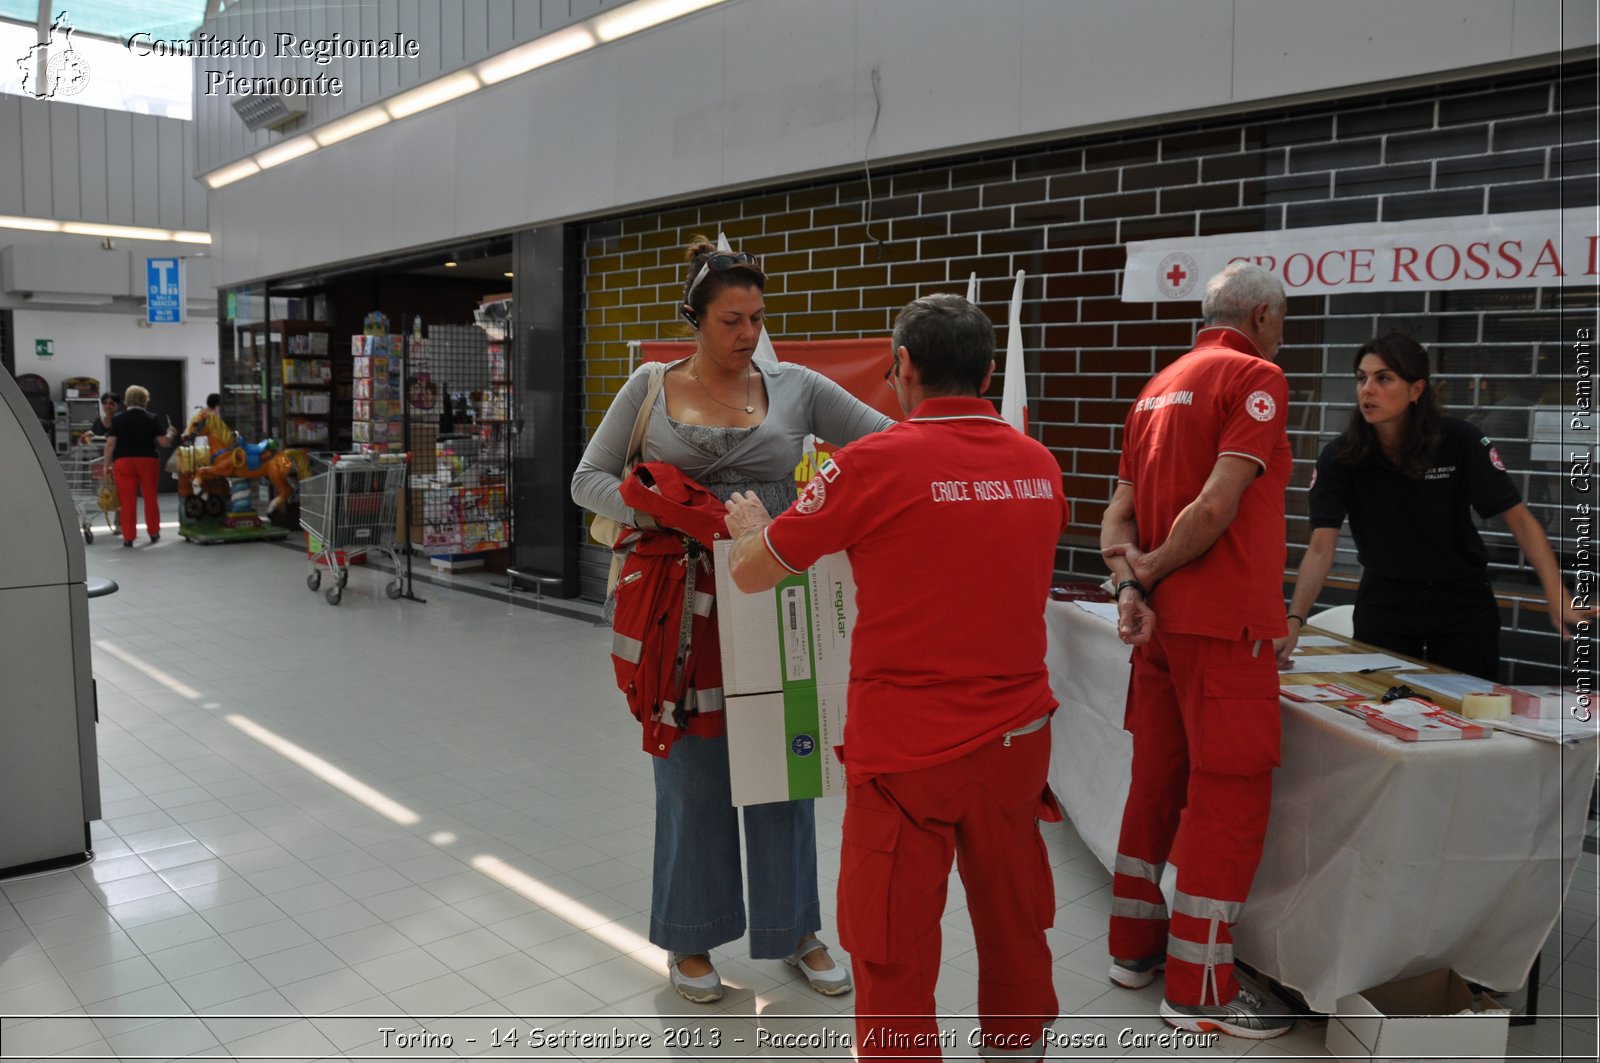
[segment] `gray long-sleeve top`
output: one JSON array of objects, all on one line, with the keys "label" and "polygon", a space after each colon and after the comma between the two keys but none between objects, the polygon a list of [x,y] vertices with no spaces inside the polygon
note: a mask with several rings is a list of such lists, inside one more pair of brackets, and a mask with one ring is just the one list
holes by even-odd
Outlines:
[{"label": "gray long-sleeve top", "polygon": [[[716,453],[684,437],[667,414],[665,387],[658,394],[646,433],[642,460],[667,462],[709,488],[718,483],[788,481],[788,497],[793,500],[793,470],[801,458],[805,437],[810,433],[838,447],[894,423],[819,373],[794,363],[756,361],[768,395],[768,415],[724,453]],[[641,365],[624,384],[585,451],[571,481],[571,497],[583,509],[631,524],[637,523],[633,512],[620,498],[620,474],[639,407],[648,388],[648,368]]]}]

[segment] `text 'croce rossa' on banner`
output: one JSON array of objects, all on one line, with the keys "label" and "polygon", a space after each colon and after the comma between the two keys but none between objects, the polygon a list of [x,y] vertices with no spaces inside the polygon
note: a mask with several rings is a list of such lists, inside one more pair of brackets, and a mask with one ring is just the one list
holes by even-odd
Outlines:
[{"label": "text 'croce rossa' on banner", "polygon": [[1235,260],[1257,263],[1279,277],[1289,295],[1547,287],[1596,283],[1600,252],[1595,210],[1541,211],[1245,233],[1128,243],[1122,298],[1123,302],[1160,302],[1201,300],[1206,280]]}]

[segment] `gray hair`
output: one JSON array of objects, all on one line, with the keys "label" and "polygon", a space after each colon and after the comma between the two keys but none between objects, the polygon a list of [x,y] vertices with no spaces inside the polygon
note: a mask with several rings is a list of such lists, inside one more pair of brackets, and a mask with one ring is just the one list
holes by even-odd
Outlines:
[{"label": "gray hair", "polygon": [[1237,261],[1230,264],[1207,282],[1202,304],[1203,323],[1208,326],[1216,324],[1240,325],[1245,323],[1250,313],[1257,306],[1269,303],[1276,314],[1286,310],[1286,297],[1282,284],[1274,274],[1258,265],[1244,261]]}]

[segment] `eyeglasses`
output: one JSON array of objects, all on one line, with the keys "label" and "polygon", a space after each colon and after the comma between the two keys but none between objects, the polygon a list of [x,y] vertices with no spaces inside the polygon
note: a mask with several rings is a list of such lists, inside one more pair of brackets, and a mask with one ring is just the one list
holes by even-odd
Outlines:
[{"label": "eyeglasses", "polygon": [[1415,692],[1409,686],[1402,684],[1389,688],[1381,697],[1381,701],[1386,704],[1394,701],[1417,696]]},{"label": "eyeglasses", "polygon": [[755,257],[747,253],[719,253],[704,260],[703,264],[690,283],[685,294],[685,303],[688,303],[695,289],[710,272],[743,269],[754,273],[764,280],[765,275]]},{"label": "eyeglasses", "polygon": [[883,379],[893,387],[895,378],[897,375],[900,364],[898,350],[893,354],[891,365],[888,370],[884,373]]}]

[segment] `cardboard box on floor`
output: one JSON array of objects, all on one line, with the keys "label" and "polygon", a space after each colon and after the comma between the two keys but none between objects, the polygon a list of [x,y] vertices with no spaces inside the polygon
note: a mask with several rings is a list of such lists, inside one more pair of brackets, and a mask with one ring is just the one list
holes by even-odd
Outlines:
[{"label": "cardboard box on floor", "polygon": [[1455,971],[1441,969],[1341,998],[1327,1025],[1326,1045],[1331,1055],[1343,1060],[1370,1063],[1405,1058],[1503,1060],[1507,1042],[1509,1011],[1498,1007],[1492,997],[1482,997],[1484,1010],[1478,1011],[1473,992]]},{"label": "cardboard box on floor", "polygon": [[844,794],[846,773],[833,748],[842,742],[849,671],[849,640],[855,624],[854,583],[846,554],[828,555],[803,574],[787,578],[771,591],[747,595],[735,588],[727,567],[732,542],[722,541],[715,546],[716,580],[733,804],[744,805]]}]

